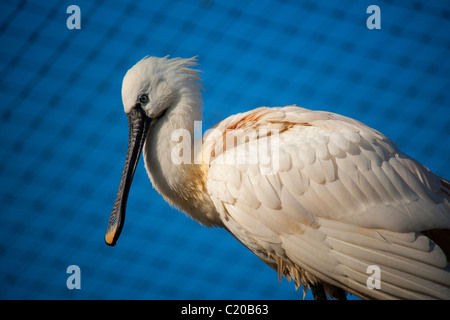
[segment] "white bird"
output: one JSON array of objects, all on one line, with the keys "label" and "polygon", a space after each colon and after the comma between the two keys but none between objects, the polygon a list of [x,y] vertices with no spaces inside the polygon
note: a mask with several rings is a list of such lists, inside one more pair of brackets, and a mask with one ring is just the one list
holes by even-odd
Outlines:
[{"label": "white bird", "polygon": [[[202,121],[202,103],[200,78],[197,70],[190,68],[198,64],[195,59],[145,57],[130,69],[123,78],[122,95],[124,109],[129,121],[129,146],[120,185],[104,238],[107,244],[115,245],[123,226],[128,193],[142,148],[146,169],[154,188],[172,205],[207,227],[223,227],[263,261],[289,280],[293,280],[296,287],[303,286],[303,292],[310,288],[315,299],[345,299],[348,292],[364,299],[450,299],[450,183],[402,152],[383,134],[355,120],[334,113],[309,110],[295,106],[270,108],[264,107],[228,117],[203,135],[201,149],[196,145],[194,121]],[[180,149],[181,139],[173,139],[176,129],[187,134],[182,136],[189,148]]]}]

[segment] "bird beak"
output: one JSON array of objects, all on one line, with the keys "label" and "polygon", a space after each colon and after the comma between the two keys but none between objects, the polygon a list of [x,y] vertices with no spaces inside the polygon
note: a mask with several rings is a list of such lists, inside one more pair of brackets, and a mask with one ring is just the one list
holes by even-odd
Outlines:
[{"label": "bird beak", "polygon": [[122,175],[119,187],[114,204],[105,233],[105,241],[107,245],[114,246],[121,232],[124,223],[127,200],[129,191],[137,164],[139,160],[140,154],[150,126],[152,119],[147,116],[142,108],[138,104],[127,114],[129,129],[129,139],[127,153]]}]

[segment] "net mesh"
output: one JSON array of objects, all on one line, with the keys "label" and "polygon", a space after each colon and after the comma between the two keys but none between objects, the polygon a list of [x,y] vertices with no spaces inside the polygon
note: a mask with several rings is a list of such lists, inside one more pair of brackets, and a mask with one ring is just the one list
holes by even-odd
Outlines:
[{"label": "net mesh", "polygon": [[[152,188],[141,160],[138,166],[128,202],[127,221],[117,246],[110,249],[102,240],[117,189],[127,146],[127,120],[123,112],[120,93],[122,79],[127,69],[146,55],[181,57],[198,56],[203,80],[205,113],[204,130],[230,115],[257,107],[295,104],[311,109],[331,111],[355,118],[386,134],[406,152],[440,175],[446,177],[450,160],[450,60],[450,9],[445,1],[381,1],[381,30],[369,30],[366,26],[368,1],[213,1],[77,1],[81,14],[81,29],[67,29],[69,1],[0,1],[0,133],[1,144],[0,155],[0,299],[302,299],[302,290],[295,291],[292,283],[277,280],[277,274],[223,230],[205,228],[173,209]],[[81,290],[69,290],[66,285],[68,265],[79,265],[81,272]]]}]

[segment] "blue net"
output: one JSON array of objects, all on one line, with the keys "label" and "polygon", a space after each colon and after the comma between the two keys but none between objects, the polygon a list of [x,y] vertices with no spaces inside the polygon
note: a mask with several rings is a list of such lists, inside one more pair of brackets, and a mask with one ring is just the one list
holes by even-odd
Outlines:
[{"label": "blue net", "polygon": [[[127,147],[128,129],[120,95],[123,76],[130,67],[144,56],[198,57],[204,85],[204,130],[230,115],[257,107],[296,104],[310,109],[331,111],[355,118],[386,134],[404,151],[440,175],[448,178],[450,135],[450,9],[445,1],[385,1],[378,3],[381,9],[381,29],[368,30],[366,9],[373,1],[213,1],[77,1],[49,1],[0,1],[0,133],[0,299],[301,299],[304,294],[285,279],[280,284],[276,273],[222,229],[206,229],[169,206],[153,189],[141,161],[138,166],[128,201],[127,220],[117,247],[105,246],[103,236],[118,186]],[[75,264],[81,269],[81,290],[68,290],[66,269]],[[81,9],[81,29],[67,29],[67,6],[75,4]]]}]

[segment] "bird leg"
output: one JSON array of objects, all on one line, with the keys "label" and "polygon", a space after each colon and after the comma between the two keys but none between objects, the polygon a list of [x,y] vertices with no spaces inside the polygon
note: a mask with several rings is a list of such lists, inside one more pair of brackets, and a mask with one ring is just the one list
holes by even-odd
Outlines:
[{"label": "bird leg", "polygon": [[314,300],[327,300],[326,294],[323,285],[319,282],[314,284],[309,284],[309,287],[312,293]]},{"label": "bird leg", "polygon": [[343,289],[337,288],[333,291],[332,296],[332,298],[336,300],[347,300],[346,293]]}]

